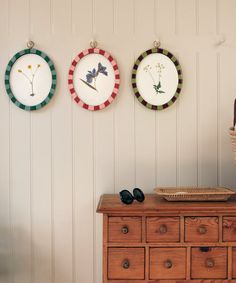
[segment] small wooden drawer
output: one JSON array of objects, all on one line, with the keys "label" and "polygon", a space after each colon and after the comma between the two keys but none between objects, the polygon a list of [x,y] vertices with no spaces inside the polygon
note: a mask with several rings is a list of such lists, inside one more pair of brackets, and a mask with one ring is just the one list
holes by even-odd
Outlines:
[{"label": "small wooden drawer", "polygon": [[142,221],[141,217],[109,217],[108,222],[108,238],[109,242],[141,242],[142,240]]},{"label": "small wooden drawer", "polygon": [[185,241],[188,242],[217,242],[219,239],[219,221],[218,217],[186,217],[185,220]]},{"label": "small wooden drawer", "polygon": [[191,278],[194,279],[222,279],[227,278],[227,248],[223,247],[213,247],[215,248],[207,247],[203,247],[199,248],[192,248],[191,261]]},{"label": "small wooden drawer", "polygon": [[233,278],[235,278],[236,280],[236,247],[234,247],[233,250],[233,257],[232,261],[233,271],[233,276],[232,274]]},{"label": "small wooden drawer", "polygon": [[145,275],[145,252],[144,248],[109,248],[108,251],[108,279],[140,279],[140,280],[144,279]]},{"label": "small wooden drawer", "polygon": [[150,248],[150,279],[185,279],[186,275],[186,249],[184,248]]},{"label": "small wooden drawer", "polygon": [[180,221],[179,217],[147,217],[147,242],[179,242],[180,240]]},{"label": "small wooden drawer", "polygon": [[236,217],[223,217],[223,241],[236,241]]}]

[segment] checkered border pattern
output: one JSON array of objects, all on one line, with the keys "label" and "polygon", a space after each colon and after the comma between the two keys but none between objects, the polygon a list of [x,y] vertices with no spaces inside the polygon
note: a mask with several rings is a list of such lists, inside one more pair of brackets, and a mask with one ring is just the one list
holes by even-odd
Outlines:
[{"label": "checkered border pattern", "polygon": [[[86,109],[94,111],[96,110],[100,110],[106,107],[112,103],[118,93],[118,91],[120,84],[120,75],[117,63],[116,62],[112,56],[107,52],[101,49],[97,48],[91,48],[85,50],[78,54],[72,62],[68,75],[68,83],[70,92],[72,96],[72,97],[77,104]],[[108,59],[112,66],[115,74],[115,81],[114,88],[110,97],[104,102],[102,104],[93,106],[94,105],[89,105],[82,101],[78,94],[75,91],[73,83],[73,77],[76,66],[82,58],[93,53],[103,55],[104,57]]]},{"label": "checkered border pattern", "polygon": [[[37,110],[48,104],[52,97],[53,97],[56,87],[57,77],[55,68],[53,63],[49,57],[43,52],[36,49],[25,49],[15,54],[9,62],[6,69],[5,74],[5,88],[8,95],[13,103],[21,109],[30,111],[33,110]],[[25,105],[18,101],[14,95],[11,89],[10,82],[10,74],[12,67],[14,64],[18,59],[27,54],[35,54],[43,58],[47,63],[51,71],[52,81],[51,87],[48,95],[45,99],[45,100],[40,103],[36,105],[30,106]]]},{"label": "checkered border pattern", "polygon": [[[178,61],[175,56],[168,51],[164,49],[158,48],[154,48],[144,52],[139,56],[134,65],[132,71],[132,78],[131,80],[134,93],[140,103],[141,103],[148,108],[154,110],[161,110],[166,108],[172,105],[177,99],[181,91],[182,86],[183,82],[183,79],[181,67]],[[154,53],[160,53],[166,56],[175,64],[178,74],[178,85],[176,91],[174,95],[169,102],[165,103],[166,104],[156,106],[151,104],[144,100],[144,99],[139,92],[137,87],[136,80],[137,71],[140,63],[145,57]]]}]

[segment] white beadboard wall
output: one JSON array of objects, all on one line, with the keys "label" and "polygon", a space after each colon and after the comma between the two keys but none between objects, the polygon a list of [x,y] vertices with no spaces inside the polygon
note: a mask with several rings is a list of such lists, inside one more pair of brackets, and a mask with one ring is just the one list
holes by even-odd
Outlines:
[{"label": "white beadboard wall", "polygon": [[[155,186],[182,186],[187,185],[236,187],[236,172],[227,131],[232,121],[233,100],[236,95],[236,75],[235,71],[236,57],[236,0],[230,0],[0,0],[0,78],[0,224],[0,283],[102,283],[102,216],[95,213],[100,194],[117,192],[123,188],[139,187],[150,193]],[[100,47],[111,52],[118,62],[121,74],[121,86],[119,95],[111,106],[99,112],[89,112],[75,105],[70,96],[67,85],[67,74],[72,58],[80,51],[87,48],[92,38],[96,39]],[[18,51],[25,48],[29,38],[36,42],[36,48],[46,52],[54,61],[58,76],[58,83],[55,96],[48,106],[40,110],[29,113],[14,106],[9,100],[5,92],[3,78],[8,60]],[[172,107],[160,112],[151,111],[142,106],[133,95],[130,83],[130,74],[135,58],[143,51],[150,48],[156,38],[161,39],[162,47],[169,50],[178,57],[183,69],[184,85],[181,97]],[[222,45],[217,45],[222,39],[226,39]]]}]

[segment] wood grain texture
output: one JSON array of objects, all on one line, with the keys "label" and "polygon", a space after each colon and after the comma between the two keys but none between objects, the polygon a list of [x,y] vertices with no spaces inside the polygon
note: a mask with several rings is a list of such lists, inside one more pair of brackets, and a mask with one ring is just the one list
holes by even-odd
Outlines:
[{"label": "wood grain texture", "polygon": [[168,202],[154,194],[147,194],[143,203],[134,202],[132,205],[126,205],[121,202],[118,195],[110,194],[106,194],[101,196],[100,200],[97,207],[97,212],[102,213],[121,213],[125,214],[134,213],[143,213],[147,214],[156,213],[169,213],[182,211],[184,212],[188,211],[193,213],[193,211],[200,213],[204,213],[209,212],[215,214],[222,212],[228,212],[235,213],[235,207],[236,197],[232,197],[229,201],[225,202]]},{"label": "wood grain texture", "polygon": [[206,241],[211,242],[217,242],[219,239],[219,221],[218,217],[186,217],[185,220],[185,241],[188,242],[202,242]]},{"label": "wood grain texture", "polygon": [[108,239],[108,217],[107,215],[103,215],[103,272],[102,277],[103,283],[107,283],[108,265],[107,266],[108,258],[108,249],[107,245]]},{"label": "wood grain texture", "polygon": [[228,267],[228,279],[232,279],[233,277],[233,271],[234,267],[233,269],[234,264],[233,255],[233,249],[232,247],[228,247],[228,257],[227,261]]},{"label": "wood grain texture", "polygon": [[[159,280],[144,280],[146,281],[142,280],[129,280],[128,283],[168,283],[166,282],[171,283],[236,283],[236,280],[223,280],[219,279],[213,280],[179,280],[170,280],[172,279],[164,280],[166,279],[162,280],[161,279]],[[109,283],[127,283],[127,280],[109,280]]]},{"label": "wood grain texture", "polygon": [[223,220],[223,241],[235,241],[236,243],[236,217],[224,217]]},{"label": "wood grain texture", "polygon": [[232,273],[233,278],[236,278],[236,267],[235,269],[236,263],[236,248],[233,248],[232,253],[233,256],[232,263],[233,268]]},{"label": "wood grain texture", "polygon": [[147,217],[147,242],[179,242],[180,240],[180,218],[178,217]]},{"label": "wood grain texture", "polygon": [[[145,273],[144,269],[144,265],[145,259],[144,260],[145,252],[144,248],[109,248],[108,251],[108,278],[111,279],[144,279]],[[128,261],[129,266],[127,267],[129,268],[124,268],[123,265],[125,261]]]},{"label": "wood grain texture", "polygon": [[115,243],[122,242],[141,242],[142,240],[142,221],[141,217],[109,217],[108,221],[108,225],[109,229],[108,230],[108,241],[111,242],[117,242]]},{"label": "wood grain texture", "polygon": [[[206,204],[214,204],[214,206],[201,212],[204,216],[199,216],[199,207],[207,203],[202,203],[190,202],[187,210],[185,210],[185,203],[169,203],[171,206],[163,206],[160,197],[155,196],[156,204],[160,210],[152,211],[151,216],[148,207],[153,205],[152,200],[153,195],[148,195],[145,201],[145,209],[139,204],[134,210],[130,209],[124,210],[123,204],[118,211],[116,206],[114,211],[109,210],[104,212],[104,201],[106,198],[110,199],[110,203],[113,207],[116,202],[116,195],[106,195],[101,197],[98,211],[103,211],[104,215],[103,236],[103,244],[104,248],[103,261],[104,282],[114,283],[114,279],[118,283],[130,282],[135,283],[142,283],[170,282],[210,282],[212,283],[233,282],[235,262],[235,242],[231,241],[231,237],[229,241],[222,241],[222,236],[218,237],[223,232],[224,219],[228,221],[235,218],[235,216],[230,216],[231,213],[235,215],[235,199],[231,200],[232,210],[230,212],[224,207],[218,207],[223,204],[218,202]],[[132,231],[131,238],[129,238],[126,229],[125,236],[120,235],[124,222],[128,228],[128,222],[131,222]],[[135,237],[140,237],[140,229],[133,229],[132,225],[138,218],[140,224],[135,226],[142,227],[142,235],[147,234],[141,241],[137,242]],[[111,232],[114,242],[108,241],[107,235]],[[159,238],[162,233],[166,234],[165,239]],[[140,278],[141,269],[144,273],[144,277]],[[168,216],[163,216],[163,208]],[[123,265],[124,263],[128,260],[128,266]],[[182,241],[178,242],[174,242],[177,238]],[[132,260],[133,271],[130,270]],[[195,216],[190,217],[189,214],[195,214]],[[107,222],[107,216],[111,221]],[[178,233],[173,231],[177,229]],[[127,207],[134,206],[134,204]]]},{"label": "wood grain texture", "polygon": [[[221,279],[226,279],[227,277],[227,248],[210,248],[208,252],[201,251],[200,248],[192,248],[192,256],[191,261],[192,259],[191,275],[193,279],[198,279],[202,278],[209,279],[207,278],[212,279],[216,278]],[[209,261],[210,259],[213,263],[213,267],[207,267],[207,261]]]},{"label": "wood grain texture", "polygon": [[[186,249],[184,248],[150,248],[150,279],[184,279],[186,275]],[[168,267],[167,262],[169,262],[169,266]]]}]

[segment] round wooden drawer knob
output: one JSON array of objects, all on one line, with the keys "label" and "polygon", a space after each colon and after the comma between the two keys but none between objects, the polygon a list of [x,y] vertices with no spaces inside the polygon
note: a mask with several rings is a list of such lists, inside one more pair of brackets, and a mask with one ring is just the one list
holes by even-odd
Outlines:
[{"label": "round wooden drawer knob", "polygon": [[122,266],[124,269],[128,269],[130,266],[129,260],[124,260],[122,264]]},{"label": "round wooden drawer knob", "polygon": [[201,225],[202,226],[199,226],[198,230],[199,234],[201,234],[202,235],[207,233],[207,228],[205,226]]},{"label": "round wooden drawer knob", "polygon": [[129,231],[128,227],[127,226],[123,226],[121,230],[123,234],[127,234]]},{"label": "round wooden drawer knob", "polygon": [[169,269],[172,268],[173,265],[171,260],[166,260],[164,263],[165,268]]},{"label": "round wooden drawer knob", "polygon": [[161,224],[163,225],[160,225],[159,231],[162,235],[163,234],[167,233],[167,226],[165,224]]},{"label": "round wooden drawer knob", "polygon": [[213,259],[209,258],[206,260],[206,267],[211,268],[213,268],[215,265],[215,263]]}]

